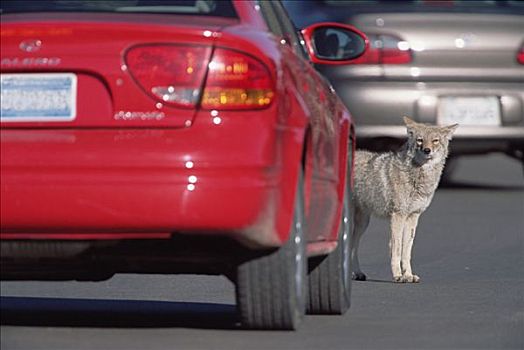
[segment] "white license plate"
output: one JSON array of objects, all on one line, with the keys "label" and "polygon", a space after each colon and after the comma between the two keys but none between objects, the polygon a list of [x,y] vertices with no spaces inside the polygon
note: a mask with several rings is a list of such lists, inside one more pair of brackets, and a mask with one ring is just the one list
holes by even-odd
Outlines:
[{"label": "white license plate", "polygon": [[52,73],[47,74],[1,74],[1,121],[5,122],[64,121],[71,121],[75,119],[76,113],[77,75],[70,73]]},{"label": "white license plate", "polygon": [[439,101],[438,116],[438,120],[440,124],[445,125],[456,123],[463,125],[495,126],[501,124],[501,116],[499,98],[495,96],[487,96],[485,97],[441,97]]}]

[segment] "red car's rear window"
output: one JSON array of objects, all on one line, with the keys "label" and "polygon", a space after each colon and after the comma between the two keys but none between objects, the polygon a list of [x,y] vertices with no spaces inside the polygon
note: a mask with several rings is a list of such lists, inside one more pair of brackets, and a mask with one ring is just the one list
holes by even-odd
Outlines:
[{"label": "red car's rear window", "polygon": [[225,0],[105,0],[103,1],[95,0],[2,0],[1,5],[1,13],[38,12],[106,12],[129,13],[150,13],[173,14],[203,15],[225,17],[237,17],[237,15],[231,1]]}]

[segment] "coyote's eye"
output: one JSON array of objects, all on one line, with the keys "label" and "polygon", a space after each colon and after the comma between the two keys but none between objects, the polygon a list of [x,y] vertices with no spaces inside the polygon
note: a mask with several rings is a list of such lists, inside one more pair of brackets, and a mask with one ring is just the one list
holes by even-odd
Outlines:
[{"label": "coyote's eye", "polygon": [[438,143],[440,142],[439,139],[435,139],[432,141],[434,145],[440,144]]},{"label": "coyote's eye", "polygon": [[423,139],[421,138],[417,138],[416,142],[418,143],[416,144],[422,144],[423,143]]}]

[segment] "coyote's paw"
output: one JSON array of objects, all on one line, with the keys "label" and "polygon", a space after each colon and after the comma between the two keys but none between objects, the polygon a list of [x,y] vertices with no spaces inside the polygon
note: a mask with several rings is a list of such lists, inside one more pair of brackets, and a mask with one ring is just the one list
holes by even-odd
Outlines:
[{"label": "coyote's paw", "polygon": [[352,274],[352,278],[353,280],[362,281],[366,281],[367,277],[364,273],[360,272],[353,272]]},{"label": "coyote's paw", "polygon": [[393,281],[397,283],[419,283],[420,281],[420,277],[416,275],[411,275],[403,274],[405,275],[398,276],[394,276]]},{"label": "coyote's paw", "polygon": [[403,276],[401,275],[397,275],[399,276],[393,276],[393,282],[398,283],[405,283],[404,279],[403,281]]},{"label": "coyote's paw", "polygon": [[413,283],[419,283],[420,281],[420,277],[417,275],[414,274],[410,276],[410,280],[406,281],[408,282]]}]

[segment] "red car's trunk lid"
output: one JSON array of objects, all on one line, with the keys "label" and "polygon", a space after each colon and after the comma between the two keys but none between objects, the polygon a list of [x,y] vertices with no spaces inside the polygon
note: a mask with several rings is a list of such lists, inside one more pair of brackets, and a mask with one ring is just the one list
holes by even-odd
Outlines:
[{"label": "red car's trunk lid", "polygon": [[[199,86],[195,86],[194,99],[198,99],[212,51],[214,35],[221,28],[238,20],[213,17],[135,14],[69,14],[50,13],[46,14],[3,15],[1,27],[2,127],[182,127],[191,125],[198,102],[182,104],[173,103],[168,96],[154,93],[136,77],[147,75],[147,69],[151,69],[151,77],[161,76],[166,89],[177,89],[176,85],[165,84],[166,76],[161,70],[170,70],[169,74],[174,77],[195,72],[191,64],[200,64]],[[159,57],[148,57],[147,46],[166,48],[171,58],[174,62],[154,62]],[[135,67],[129,67],[126,57],[129,50],[141,46],[141,56],[133,61],[141,64],[139,73],[134,74]]]}]

